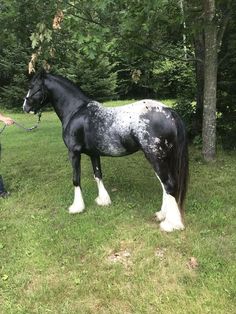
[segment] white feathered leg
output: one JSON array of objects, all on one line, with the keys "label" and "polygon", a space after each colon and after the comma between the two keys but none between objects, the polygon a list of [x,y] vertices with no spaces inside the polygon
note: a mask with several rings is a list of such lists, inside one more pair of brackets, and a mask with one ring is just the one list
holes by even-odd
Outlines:
[{"label": "white feathered leg", "polygon": [[78,213],[82,213],[85,208],[85,206],[81,190],[82,189],[78,186],[79,187],[75,187],[74,192],[74,199],[73,203],[69,208],[69,213],[73,214]]},{"label": "white feathered leg", "polygon": [[166,191],[163,184],[160,179],[158,175],[156,173],[156,175],[160,182],[162,186],[163,190],[163,198],[161,210],[156,213],[156,217],[160,222],[161,220],[160,227],[161,229],[167,232],[171,232],[175,230],[182,230],[185,228],[184,227],[179,209],[179,208],[175,199],[172,195],[166,193]]},{"label": "white feathered leg", "polygon": [[98,192],[98,196],[95,200],[98,205],[102,206],[106,206],[111,204],[111,200],[109,195],[103,184],[103,181],[100,179],[95,177],[96,183],[97,181]]}]

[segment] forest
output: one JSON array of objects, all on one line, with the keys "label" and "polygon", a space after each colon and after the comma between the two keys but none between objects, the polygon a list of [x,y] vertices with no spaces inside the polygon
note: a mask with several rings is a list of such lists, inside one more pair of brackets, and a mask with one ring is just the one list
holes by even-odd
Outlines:
[{"label": "forest", "polygon": [[201,146],[204,159],[210,161],[215,159],[217,145],[226,149],[235,149],[236,145],[235,101],[236,97],[236,59],[235,55],[236,41],[236,2],[229,0],[207,0],[203,1],[175,0],[142,1],[138,0],[89,0],[59,1],[2,0],[0,4],[0,24],[2,28],[0,35],[0,109],[5,110],[21,111],[22,101],[33,73],[42,67],[51,72],[63,75],[77,83],[89,96],[99,101],[114,100],[151,98],[160,100],[165,99],[172,99],[174,108],[179,112],[186,124],[190,142]]}]

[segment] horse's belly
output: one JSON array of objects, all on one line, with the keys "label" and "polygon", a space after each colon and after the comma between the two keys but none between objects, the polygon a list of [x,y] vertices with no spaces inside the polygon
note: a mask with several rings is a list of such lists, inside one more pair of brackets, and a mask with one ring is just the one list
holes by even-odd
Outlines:
[{"label": "horse's belly", "polygon": [[97,146],[96,144],[99,154],[105,156],[112,156],[116,157],[123,156],[131,154],[135,152],[139,149],[136,143],[132,138],[131,136],[124,137],[118,136],[107,136],[105,135],[98,141]]}]

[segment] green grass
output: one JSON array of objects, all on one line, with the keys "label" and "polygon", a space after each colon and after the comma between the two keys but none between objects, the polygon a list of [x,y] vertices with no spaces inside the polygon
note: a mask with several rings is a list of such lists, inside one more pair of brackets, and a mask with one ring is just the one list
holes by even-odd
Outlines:
[{"label": "green grass", "polygon": [[[2,149],[1,173],[12,196],[5,200],[0,200],[0,313],[137,313],[187,313],[235,313],[236,291],[236,258],[235,254],[236,238],[235,184],[236,170],[236,155],[219,152],[217,162],[210,165],[202,162],[199,151],[190,147],[190,168],[191,178],[186,205],[186,231],[169,234],[161,232],[153,218],[153,213],[161,207],[161,189],[151,168],[141,153],[126,157],[102,159],[105,186],[109,192],[113,203],[108,207],[98,207],[94,201],[97,195],[96,184],[93,179],[90,161],[86,156],[82,156],[82,182],[86,211],[79,215],[69,215],[66,210],[73,200],[73,189],[71,181],[71,168],[61,136],[60,122],[53,112],[43,113],[41,127],[33,132],[28,133],[14,126],[7,128],[1,137]],[[11,114],[18,122],[31,126],[36,118],[29,115]],[[188,264],[191,257],[197,260],[198,266]]]},{"label": "green grass", "polygon": [[[137,100],[132,99],[130,100],[124,100],[112,101],[108,101],[104,104],[107,106],[111,106],[110,107],[123,105],[132,103],[136,101],[139,101]],[[175,102],[175,100],[173,99],[164,99],[166,100],[161,100],[161,102],[162,102],[166,105],[172,107]]]}]

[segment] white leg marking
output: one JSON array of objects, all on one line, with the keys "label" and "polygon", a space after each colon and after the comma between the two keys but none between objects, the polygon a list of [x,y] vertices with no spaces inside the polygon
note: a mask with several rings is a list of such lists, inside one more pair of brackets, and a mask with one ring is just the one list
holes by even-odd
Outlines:
[{"label": "white leg marking", "polygon": [[162,206],[160,211],[156,213],[156,217],[159,221],[163,221],[160,224],[160,228],[165,231],[167,232],[171,232],[175,230],[182,230],[185,228],[184,227],[179,209],[179,208],[176,201],[174,197],[169,194],[166,193],[164,186],[157,174],[156,175],[160,181],[161,184],[163,189],[163,199]]},{"label": "white leg marking", "polygon": [[155,213],[155,216],[158,221],[163,221],[166,217],[165,198],[167,194],[166,193],[164,186],[159,177],[156,173],[155,173],[157,177],[161,184],[163,190],[163,194],[162,203],[161,210]]},{"label": "white leg marking", "polygon": [[84,208],[85,210],[85,205],[83,199],[81,190],[79,186],[74,188],[74,199],[73,203],[69,208],[69,213],[73,213],[71,214],[83,212]]},{"label": "white leg marking", "polygon": [[111,201],[110,197],[103,184],[103,181],[98,178],[95,177],[96,183],[97,181],[98,192],[98,196],[95,200],[96,203],[101,206],[106,206],[111,204]]}]

